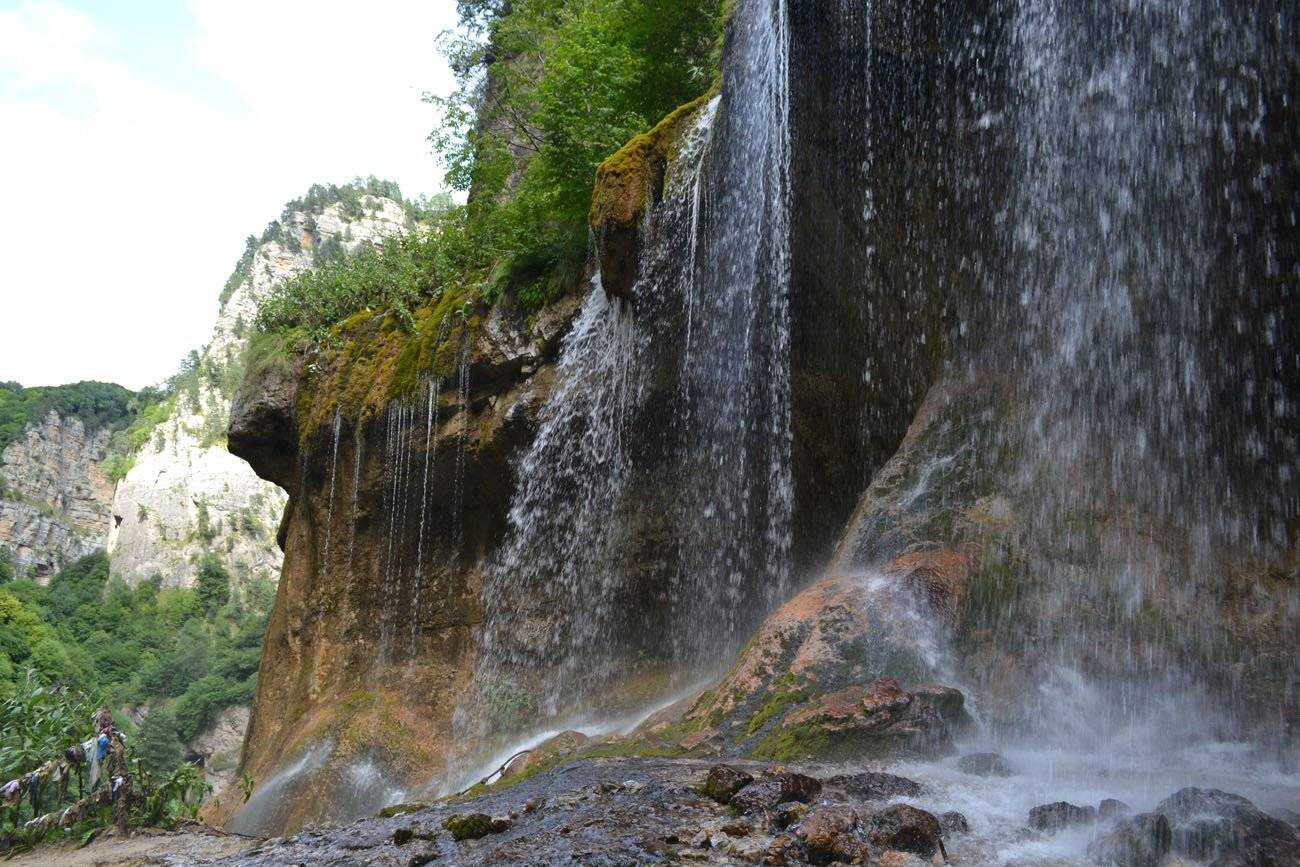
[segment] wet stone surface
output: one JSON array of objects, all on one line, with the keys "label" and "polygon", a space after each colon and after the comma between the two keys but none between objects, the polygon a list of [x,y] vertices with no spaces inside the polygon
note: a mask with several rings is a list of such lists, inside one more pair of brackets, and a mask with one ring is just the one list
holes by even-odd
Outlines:
[{"label": "wet stone surface", "polygon": [[[320,827],[289,837],[270,840],[243,854],[212,862],[230,867],[284,867],[288,865],[545,864],[623,865],[665,863],[743,864],[760,863],[804,864],[859,861],[889,855],[887,847],[869,841],[873,814],[888,807],[838,788],[823,789],[821,780],[759,763],[740,762],[724,771],[711,762],[679,759],[631,758],[583,760],[540,774],[501,791],[427,807],[387,818],[367,819],[346,827]],[[701,792],[712,770],[715,780],[724,777],[737,783],[752,774],[753,782],[739,788],[778,799],[743,815],[734,802],[726,807]],[[894,776],[890,788],[912,791],[917,784]],[[474,833],[455,840],[454,829],[468,829]]]}]

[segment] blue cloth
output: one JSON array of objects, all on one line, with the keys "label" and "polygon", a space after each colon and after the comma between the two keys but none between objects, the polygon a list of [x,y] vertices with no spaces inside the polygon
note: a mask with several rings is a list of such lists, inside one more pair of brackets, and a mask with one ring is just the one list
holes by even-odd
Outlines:
[{"label": "blue cloth", "polygon": [[109,738],[107,734],[100,734],[98,739],[97,756],[98,760],[101,761],[105,758],[109,744]]}]

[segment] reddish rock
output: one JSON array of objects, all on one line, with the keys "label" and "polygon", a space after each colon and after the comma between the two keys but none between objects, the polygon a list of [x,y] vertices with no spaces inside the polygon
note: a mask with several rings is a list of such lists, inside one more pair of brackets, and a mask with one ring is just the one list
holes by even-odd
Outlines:
[{"label": "reddish rock", "polygon": [[942,853],[941,828],[938,818],[926,811],[904,804],[896,804],[872,814],[868,821],[867,833],[871,842],[879,847],[913,853],[929,858],[937,852]]},{"label": "reddish rock", "polygon": [[864,834],[856,815],[847,808],[834,806],[812,808],[799,825],[795,833],[804,846],[806,859],[810,864],[850,863],[866,863],[869,853]]}]

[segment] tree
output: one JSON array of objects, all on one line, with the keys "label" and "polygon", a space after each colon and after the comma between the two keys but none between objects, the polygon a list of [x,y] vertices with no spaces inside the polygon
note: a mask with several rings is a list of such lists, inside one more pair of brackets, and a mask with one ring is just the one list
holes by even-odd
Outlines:
[{"label": "tree", "polygon": [[229,574],[220,560],[215,554],[207,554],[200,560],[196,588],[199,599],[205,613],[211,615],[229,601],[231,580]]},{"label": "tree", "polygon": [[156,776],[162,776],[181,763],[183,759],[182,745],[177,735],[177,721],[174,713],[167,708],[160,707],[150,710],[140,727],[136,744],[136,752],[146,770]]},{"label": "tree", "polygon": [[0,550],[0,583],[12,581],[16,576],[16,572],[11,553],[6,550]]}]

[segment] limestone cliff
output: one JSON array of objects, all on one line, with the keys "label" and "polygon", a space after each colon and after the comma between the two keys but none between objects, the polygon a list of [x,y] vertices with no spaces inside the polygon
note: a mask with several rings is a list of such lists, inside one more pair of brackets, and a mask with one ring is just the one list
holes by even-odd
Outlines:
[{"label": "limestone cliff", "polygon": [[114,574],[133,584],[157,573],[167,584],[187,585],[194,580],[197,560],[205,551],[215,551],[238,581],[258,576],[277,578],[281,555],[274,539],[286,498],[279,488],[256,477],[246,463],[228,453],[224,443],[232,389],[241,376],[244,349],[260,302],[276,285],[314,266],[319,251],[331,246],[348,252],[410,229],[410,219],[401,205],[387,198],[363,196],[359,215],[349,214],[340,203],[328,204],[318,213],[299,210],[287,214],[277,235],[254,249],[244,275],[221,308],[209,342],[198,361],[199,376],[193,388],[176,396],[173,413],[152,433],[112,499],[113,523],[106,537]]},{"label": "limestone cliff", "polygon": [[111,504],[113,487],[101,464],[108,455],[110,435],[107,430],[88,432],[82,421],[50,411],[42,421],[28,426],[23,436],[5,448],[0,469],[8,495],[0,501],[0,541],[11,553],[20,572],[32,571],[38,577],[47,577],[67,562],[102,548],[112,522]]}]

